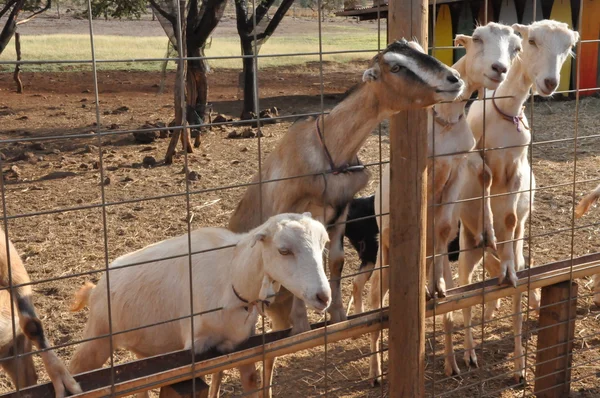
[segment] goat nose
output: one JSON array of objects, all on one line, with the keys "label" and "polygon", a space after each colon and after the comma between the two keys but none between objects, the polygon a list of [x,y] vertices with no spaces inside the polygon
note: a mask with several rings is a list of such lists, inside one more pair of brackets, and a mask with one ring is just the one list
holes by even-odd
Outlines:
[{"label": "goat nose", "polygon": [[495,63],[492,65],[492,69],[500,75],[501,75],[507,72],[507,67],[504,65],[499,63]]},{"label": "goat nose", "polygon": [[449,75],[448,77],[447,75],[447,80],[451,83],[457,83],[459,82],[459,78],[457,76],[453,75]]},{"label": "goat nose", "polygon": [[546,87],[548,91],[554,91],[556,88],[558,84],[557,79],[553,78],[546,78],[544,81]]},{"label": "goat nose", "polygon": [[328,306],[330,301],[330,295],[323,292],[319,292],[321,293],[317,293],[316,296],[317,301],[324,305],[324,306]]}]

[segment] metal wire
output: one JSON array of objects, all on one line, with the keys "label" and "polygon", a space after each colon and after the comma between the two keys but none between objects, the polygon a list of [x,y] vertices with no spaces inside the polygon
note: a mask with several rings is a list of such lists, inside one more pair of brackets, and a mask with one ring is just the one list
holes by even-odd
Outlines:
[{"label": "metal wire", "polygon": [[[12,184],[0,180],[0,189],[2,193],[2,219],[6,237],[8,269],[8,286],[0,286],[0,292],[9,291],[12,303],[15,289],[47,282],[105,273],[107,281],[109,332],[99,336],[56,345],[27,353],[15,353],[10,358],[0,359],[0,363],[9,360],[20,359],[34,354],[100,339],[109,338],[111,347],[110,365],[111,373],[110,384],[111,394],[115,394],[115,360],[113,356],[113,337],[127,333],[186,319],[190,320],[191,336],[195,335],[194,318],[223,310],[219,308],[195,312],[193,300],[193,267],[192,256],[230,248],[235,245],[230,245],[194,251],[191,238],[192,224],[192,196],[259,185],[259,217],[263,221],[263,184],[321,175],[322,172],[268,179],[263,179],[263,151],[261,137],[258,133],[258,181],[225,185],[210,188],[194,189],[185,177],[185,192],[165,194],[112,201],[106,201],[104,184],[100,184],[101,202],[16,214],[9,214],[6,195]],[[107,207],[163,199],[172,199],[185,197],[186,208],[187,252],[182,254],[173,254],[162,258],[110,267],[111,271],[161,261],[176,259],[184,256],[188,256],[188,265],[191,314],[116,332],[112,330],[111,299],[109,277],[109,256],[107,214]],[[434,153],[427,158],[434,160],[438,158],[476,153],[485,158],[486,152],[520,148],[527,149],[530,168],[530,183],[528,189],[503,193],[493,193],[488,196],[482,191],[480,197],[444,203],[427,203],[428,208],[433,208],[432,215],[437,207],[450,205],[454,206],[470,202],[495,199],[517,194],[529,194],[529,204],[528,235],[497,242],[500,245],[527,241],[530,262],[524,266],[530,269],[533,253],[533,240],[570,232],[570,282],[573,282],[574,263],[576,250],[575,236],[576,232],[600,226],[600,222],[576,223],[574,210],[577,203],[577,186],[600,181],[600,178],[577,180],[578,145],[580,140],[600,139],[600,133],[579,136],[580,94],[599,90],[596,88],[580,89],[581,69],[579,61],[575,70],[575,88],[571,90],[557,91],[557,94],[575,94],[575,124],[573,137],[536,141],[533,134],[535,128],[534,119],[535,103],[531,95],[529,108],[532,136],[528,144],[499,147],[488,147],[485,143],[485,127],[482,138],[483,146],[469,151],[440,154]],[[99,208],[102,212],[104,263],[102,268],[15,284],[12,279],[9,246],[9,221],[38,216],[64,213]],[[99,147],[100,181],[104,181],[105,171],[103,164],[102,139],[106,137],[119,136],[136,132],[179,130],[186,135],[188,129],[243,125],[249,121],[238,121],[193,125],[187,124],[185,101],[185,80],[178,81],[182,95],[181,101],[183,116],[182,126],[145,129],[106,130],[102,128],[97,73],[98,65],[113,63],[138,62],[176,61],[183,64],[191,60],[218,60],[251,58],[258,72],[259,59],[281,57],[319,56],[319,68],[320,111],[293,115],[284,115],[273,118],[260,118],[259,80],[256,73],[254,77],[254,111],[257,116],[253,121],[257,123],[259,133],[265,121],[287,122],[300,117],[319,116],[323,118],[329,113],[325,108],[323,57],[327,55],[364,54],[379,52],[381,48],[381,3],[377,4],[378,42],[377,49],[365,50],[323,51],[322,1],[318,0],[318,27],[319,51],[313,52],[258,54],[256,12],[253,13],[254,54],[238,56],[189,57],[180,51],[177,58],[109,59],[96,59],[93,24],[91,14],[91,4],[88,0],[88,18],[91,47],[91,60],[0,61],[0,65],[73,64],[91,65],[93,73],[96,121],[93,134],[79,133],[38,137],[6,138],[0,139],[0,144],[5,145],[24,142],[41,142],[96,138]],[[495,396],[505,390],[515,388],[517,384],[485,391],[485,383],[511,375],[514,370],[500,372],[491,376],[483,373],[508,364],[516,358],[508,358],[495,362],[487,361],[482,367],[470,369],[460,375],[464,378],[474,376],[477,380],[449,390],[445,383],[452,381],[454,377],[440,376],[436,363],[439,358],[436,338],[446,336],[443,331],[438,330],[436,318],[437,305],[445,300],[435,300],[433,304],[432,332],[427,335],[432,345],[431,354],[426,357],[432,361],[434,368],[428,370],[432,381],[427,383],[433,396],[452,396],[475,387],[479,396]],[[522,333],[515,335],[524,339],[525,374],[538,366],[551,361],[539,361],[530,359],[535,354],[566,345],[568,347],[597,336],[600,332],[570,338],[566,341],[541,348],[533,348],[533,343],[527,342],[527,337],[556,326],[565,325],[571,329],[580,319],[571,314],[571,306],[567,305],[569,313],[567,319],[545,327],[531,326],[530,308],[527,304],[525,309],[487,321],[482,317],[480,322],[471,322],[470,329],[481,328],[481,343],[477,349],[482,360],[485,349],[515,336],[510,334],[493,341],[487,338],[489,332],[486,328],[493,324],[508,320],[516,315],[526,315]],[[544,145],[573,143],[573,172],[571,181],[533,187],[533,149]],[[571,188],[571,212],[570,225],[538,233],[532,233],[533,194],[538,191],[550,192],[556,188]],[[355,388],[370,379],[353,380],[340,387],[330,385],[329,372],[338,365],[367,358],[377,354],[383,363],[384,343],[383,327],[378,331],[381,343],[379,350],[340,360],[332,360],[328,339],[330,333],[326,322],[324,326],[324,380],[321,395],[336,396],[346,390]],[[577,349],[554,359],[566,358],[564,368],[547,375],[530,378],[527,382],[534,382],[545,377],[583,367],[588,363],[600,362],[600,358],[595,358],[587,362],[571,364],[572,357],[598,349],[594,346]],[[378,161],[364,164],[368,167],[376,167],[381,181],[384,167],[390,161],[384,160],[382,130],[380,124],[378,138]],[[340,277],[340,287],[343,280],[378,271],[381,276],[390,266],[382,263],[379,250],[379,267],[372,270],[359,270]],[[177,6],[177,39],[179,48],[184,48],[181,9]],[[540,307],[543,309],[561,304],[567,304],[574,300],[591,298],[594,293],[580,293],[575,297]],[[266,346],[266,323],[262,318],[262,352],[263,378],[267,353]],[[205,370],[200,363],[196,363],[194,339],[192,339],[192,369],[190,377]],[[433,263],[434,259],[450,254],[435,252],[435,234],[432,238],[434,250],[425,258]],[[381,213],[349,221],[358,222],[378,217],[380,222],[391,213]],[[13,302],[11,309],[13,342],[17,337],[17,328]],[[184,140],[183,160],[186,171],[190,163],[186,148],[188,141]],[[387,307],[383,306],[383,293],[380,298],[379,313],[381,322]],[[263,393],[283,382],[269,384],[264,382],[261,388]],[[483,101],[485,126],[486,105],[491,98],[481,98],[464,102]],[[598,43],[600,40],[581,40],[578,47],[578,58],[581,58],[581,43]],[[526,284],[531,295],[532,273],[526,273]],[[430,47],[434,51],[460,48],[453,46],[437,46]],[[481,292],[482,314],[488,304],[485,297],[486,291]],[[488,0],[484,3],[485,23],[488,15]],[[533,14],[536,21],[536,5],[538,0],[533,0]],[[524,388],[522,395],[527,397],[534,394]],[[455,356],[465,352],[465,348],[453,351]],[[462,254],[470,249],[461,249],[451,252]],[[487,275],[482,268],[481,280],[486,281]],[[383,292],[383,278],[379,277],[380,291]],[[453,328],[453,334],[469,328]],[[581,28],[582,13],[580,8],[578,24]],[[572,383],[582,380],[586,377],[570,379]],[[348,223],[337,221],[328,227]],[[380,395],[384,396],[384,388],[381,382]],[[435,37],[436,23],[433,17],[433,31]],[[17,380],[16,394],[21,395]],[[256,11],[256,2],[252,0],[252,8]],[[434,178],[436,173],[435,166],[431,173]],[[461,297],[452,297],[449,299],[458,301]],[[432,221],[434,231],[436,223],[435,217]],[[434,15],[437,3],[433,0]],[[0,167],[7,162],[0,159]],[[325,121],[322,132],[326,134]],[[293,377],[284,382],[293,382]],[[388,373],[382,372],[381,378]],[[434,141],[436,136],[434,123]]]}]

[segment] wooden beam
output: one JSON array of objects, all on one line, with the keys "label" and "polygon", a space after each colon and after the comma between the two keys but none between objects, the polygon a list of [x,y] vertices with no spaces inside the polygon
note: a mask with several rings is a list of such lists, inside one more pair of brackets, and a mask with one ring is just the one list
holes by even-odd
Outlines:
[{"label": "wooden beam", "polygon": [[[195,356],[195,376],[192,375],[192,357],[190,351],[179,351],[115,366],[116,396],[122,396],[187,380],[223,369],[232,369],[242,364],[262,361],[263,336],[266,343],[267,358],[292,353],[324,344],[324,323],[311,324],[312,331],[289,338],[290,329],[252,337],[234,352],[224,356],[214,350]],[[427,317],[434,316],[433,306],[437,315],[480,304],[483,288],[488,299],[501,298],[511,296],[518,291],[523,292],[528,290],[528,278],[531,288],[542,287],[573,279],[589,276],[600,273],[600,252],[569,260],[565,260],[536,267],[517,273],[520,279],[516,290],[511,286],[498,286],[496,279],[448,290],[447,297],[428,304]],[[329,343],[355,337],[388,327],[388,310],[384,309],[383,314],[378,310],[349,316],[348,321],[328,326],[328,335],[327,339]],[[80,397],[98,397],[110,395],[110,368],[104,368],[75,376],[85,392]],[[3,398],[54,398],[54,392],[51,382],[22,389],[19,396],[15,391],[0,395]]]},{"label": "wooden beam", "polygon": [[[400,113],[390,118],[390,223],[389,250],[390,274],[388,358],[388,377],[391,397],[425,397],[425,291],[426,277],[425,262],[426,258],[427,170],[427,111],[423,109]],[[390,0],[388,19],[388,36],[390,43],[402,38],[415,39],[427,49],[428,19],[428,0]]]},{"label": "wooden beam", "polygon": [[166,386],[161,388],[159,398],[208,398],[209,387],[202,378],[197,377],[197,378]]},{"label": "wooden beam", "polygon": [[572,362],[572,353],[577,305],[577,298],[578,286],[576,282],[565,281],[560,283],[542,288],[541,305],[539,320],[539,330],[537,342],[536,377],[534,392],[538,398],[559,398],[569,396],[570,388],[570,369]]}]

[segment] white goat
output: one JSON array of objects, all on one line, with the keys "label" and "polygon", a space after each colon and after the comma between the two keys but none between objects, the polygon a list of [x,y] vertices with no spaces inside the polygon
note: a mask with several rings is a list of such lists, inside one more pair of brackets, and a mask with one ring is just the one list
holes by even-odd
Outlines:
[{"label": "white goat", "polygon": [[[30,352],[32,343],[40,350],[48,349],[50,345],[45,336],[41,321],[37,316],[32,301],[32,290],[29,277],[19,255],[12,242],[8,241],[8,248],[6,244],[7,240],[4,231],[0,230],[0,287],[7,290],[0,290],[0,357],[2,361],[1,365],[19,389],[33,385],[38,381],[32,355],[19,358],[12,357],[17,354],[22,355]],[[66,396],[67,391],[73,394],[81,393],[81,388],[69,373],[66,367],[52,350],[40,352],[44,365],[54,386],[55,396],[61,398]],[[15,322],[15,337],[13,341],[13,323],[11,305],[13,305],[14,314],[18,314],[18,322]],[[12,291],[14,295],[11,302],[11,291],[5,288],[10,286],[9,280],[15,286]]]},{"label": "white goat", "polygon": [[[579,38],[578,33],[570,30],[566,24],[545,19],[527,26],[514,24],[512,28],[523,36],[524,50],[514,62],[505,81],[493,92],[489,92],[487,97],[499,97],[484,106],[483,102],[477,102],[471,106],[467,119],[480,148],[506,148],[485,151],[485,161],[492,171],[491,195],[501,195],[491,198],[492,211],[494,215],[494,229],[499,243],[496,255],[485,255],[484,264],[491,276],[499,277],[500,283],[504,283],[506,278],[516,287],[517,281],[516,272],[525,266],[523,251],[525,224],[528,218],[535,188],[535,180],[528,161],[528,145],[531,140],[529,125],[522,109],[532,86],[534,91],[544,96],[551,96],[559,85],[561,67]],[[459,268],[460,285],[471,283],[473,269],[483,256],[483,251],[475,249],[477,245],[475,232],[469,227],[475,223],[473,218],[481,212],[480,201],[461,205],[461,218]],[[522,316],[521,311],[521,293],[513,296],[513,326],[515,342],[515,377],[519,382],[525,378],[524,367],[525,360],[521,343]],[[471,308],[463,309],[465,328],[465,363],[477,366],[471,328]],[[482,196],[478,184],[468,184],[467,191],[476,196]],[[485,318],[490,319],[498,306],[497,302],[486,309]],[[531,307],[539,309],[539,298],[534,292],[530,300]]]},{"label": "white goat", "polygon": [[[575,212],[575,217],[578,218],[582,217],[589,209],[600,197],[600,184],[594,190],[583,197],[580,201],[576,207]],[[594,294],[593,299],[595,304],[600,308],[600,274],[596,274],[593,278],[593,283],[594,287],[593,290]]]},{"label": "white goat", "polygon": [[[465,102],[460,99],[452,103],[437,104],[429,113],[428,138],[428,156],[437,156],[428,163],[428,214],[427,247],[430,293],[444,297],[446,287],[453,288],[452,275],[447,256],[448,243],[457,233],[458,217],[453,202],[457,201],[467,180],[479,183],[479,195],[485,187],[489,194],[490,171],[485,168],[481,156],[477,153],[466,154],[473,149],[476,143],[464,116]],[[483,87],[496,88],[505,77],[512,60],[520,50],[521,41],[511,27],[495,23],[490,23],[485,26],[476,28],[472,36],[456,35],[455,44],[466,47],[466,55],[453,65],[467,84],[462,97],[467,99],[471,93]],[[452,326],[452,313],[444,315],[445,343],[445,371],[447,375],[460,373],[454,355],[451,336]],[[370,301],[372,308],[379,308],[388,290],[388,268],[380,272],[375,272],[372,280]],[[376,190],[375,203],[376,214],[389,213],[389,165],[383,171],[381,187]],[[380,230],[380,255],[377,265],[388,265],[389,231],[389,216],[376,217]],[[478,222],[480,242],[493,247],[495,243],[491,212],[487,212],[483,222]],[[371,355],[370,376],[375,384],[381,373],[380,356]],[[378,352],[380,333],[372,333],[371,338],[371,352]],[[380,276],[382,279],[383,292],[380,291]]]},{"label": "white goat", "polygon": [[[112,319],[112,332],[116,333],[182,317],[186,318],[113,336],[113,349],[120,348],[127,349],[140,358],[152,356],[176,350],[191,349],[193,340],[195,352],[200,353],[214,346],[221,352],[228,352],[250,337],[255,327],[260,304],[279,290],[281,284],[294,294],[319,311],[324,311],[331,302],[331,290],[323,268],[323,252],[329,236],[323,225],[310,217],[310,213],[298,214],[284,213],[270,218],[263,224],[247,233],[237,234],[222,228],[202,228],[191,233],[192,252],[203,252],[192,255],[193,312],[199,313],[221,308],[221,310],[194,316],[193,335],[189,316],[190,312],[190,271],[188,257],[188,234],[166,240],[118,258],[111,264],[111,268],[144,262],[150,263],[109,270]],[[104,275],[96,287],[89,283],[78,292],[72,310],[78,310],[90,302],[90,316],[84,332],[84,338],[88,339],[109,333],[107,302],[107,280]],[[73,373],[80,373],[101,367],[111,354],[109,338],[87,341],[79,346],[69,366]],[[257,396],[257,378],[253,364],[242,369],[242,382],[245,392],[254,391],[253,396]],[[158,260],[166,256],[183,255],[174,259]]]}]

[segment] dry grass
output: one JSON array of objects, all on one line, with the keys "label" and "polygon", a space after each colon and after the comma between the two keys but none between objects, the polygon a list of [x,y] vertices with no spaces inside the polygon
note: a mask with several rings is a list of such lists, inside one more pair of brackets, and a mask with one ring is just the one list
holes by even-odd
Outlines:
[{"label": "dry grass", "polygon": [[[105,258],[102,208],[84,209],[14,219],[9,222],[9,235],[23,256],[32,280],[37,281],[84,271],[98,271],[90,279],[98,279],[106,262],[151,243],[184,233],[187,229],[185,196],[152,200],[155,196],[185,192],[181,154],[173,166],[137,169],[131,166],[150,154],[160,160],[166,150],[166,139],[147,145],[136,145],[129,134],[109,137],[104,142],[104,171],[111,181],[105,188],[106,201],[112,203],[136,199],[134,203],[112,204],[106,208],[108,253]],[[43,158],[34,164],[9,159],[27,149],[35,137],[93,131],[95,114],[91,73],[25,74],[26,95],[12,93],[12,77],[0,74],[0,138],[20,138],[22,143],[0,147],[11,164],[20,169],[20,179],[6,181],[6,211],[11,215],[72,208],[101,202],[100,174],[92,166],[99,154],[80,151],[87,144],[97,144],[95,138],[48,142],[44,150],[33,151]],[[572,187],[552,187],[574,178],[598,178],[599,140],[579,141],[577,169],[573,167],[573,141],[534,146],[532,163],[539,187],[531,220],[532,252],[536,265],[598,251],[600,236],[597,208],[575,225],[583,227],[571,241],[571,231],[559,231],[571,226]],[[488,396],[507,398],[532,393],[532,387],[511,386],[512,348],[509,300],[504,300],[496,321],[474,328],[481,369],[468,369],[462,361],[463,330],[454,334],[455,349],[462,375],[448,380],[443,374],[441,322],[427,321],[427,394],[470,397]],[[364,380],[368,373],[368,336],[327,346],[326,368],[324,347],[281,357],[276,370],[275,395],[294,398],[319,396],[327,391],[331,397],[387,397],[387,383],[380,389],[371,389]],[[224,226],[244,191],[240,189],[215,189],[249,181],[258,166],[258,140],[226,140],[229,128],[215,128],[204,135],[201,148],[189,157],[190,167],[202,176],[190,188],[200,193],[191,194],[192,227]],[[152,85],[160,80],[157,74],[134,72],[102,72],[99,76],[102,123],[106,126],[116,124],[115,131],[137,128],[147,120],[169,120],[172,116],[172,91],[158,95]],[[310,64],[302,67],[270,70],[259,75],[261,108],[279,106],[283,115],[319,110],[319,68]],[[600,393],[598,380],[599,312],[591,302],[589,280],[581,280],[579,294],[574,358],[573,389],[579,398],[597,397]],[[69,299],[86,277],[39,283],[34,288],[36,305],[54,345],[79,341],[88,313],[68,313]],[[535,142],[574,137],[575,101],[535,103],[533,126]],[[237,100],[237,70],[220,70],[211,75],[211,100],[216,112],[237,117],[241,106]],[[334,106],[339,94],[358,80],[364,64],[349,64],[344,68],[325,66],[325,107]],[[600,125],[600,99],[588,97],[580,102],[579,135],[596,134]],[[365,163],[378,161],[381,141],[383,159],[390,158],[386,125],[382,126],[382,135],[373,134],[358,154]],[[528,360],[528,379],[533,381],[537,318],[532,314],[524,326]],[[290,124],[265,125],[261,148],[264,157],[271,152]],[[223,390],[228,397],[242,393],[236,372],[228,372]],[[344,276],[355,272],[359,263],[354,252],[348,248]],[[63,180],[40,180],[42,176],[57,170],[76,173]],[[371,182],[362,194],[372,193],[377,188],[379,171],[373,166]],[[351,291],[351,278],[342,280],[345,303]],[[118,352],[115,356],[117,363],[133,359],[128,353]],[[58,350],[62,359],[69,360],[74,347]],[[596,183],[577,184],[577,197]],[[13,389],[6,376],[0,378],[3,392]],[[454,315],[457,329],[463,328],[461,312]],[[130,109],[118,115],[110,112],[124,105]],[[480,309],[475,308],[474,323],[480,322]],[[311,321],[318,321],[318,314],[311,314]],[[475,279],[483,277],[479,269]]]},{"label": "dry grass", "polygon": [[[120,60],[132,60],[127,62],[113,63],[99,63],[98,68],[104,70],[121,70],[154,71],[159,70],[161,62],[145,61],[143,59],[164,58],[167,50],[167,37],[146,37],[95,35],[94,40],[97,61]],[[29,61],[83,61],[88,67],[91,59],[91,45],[89,35],[77,34],[57,34],[55,35],[29,35],[21,37],[23,59]],[[299,65],[320,60],[318,55],[292,55],[299,53],[310,53],[317,54],[319,50],[319,39],[317,34],[295,34],[287,36],[274,36],[261,48],[260,56],[282,54],[282,57],[260,57],[258,63],[260,68]],[[377,50],[377,33],[367,29],[354,26],[344,27],[333,27],[334,32],[323,36],[322,43],[323,52],[345,51],[350,53],[323,56],[323,60],[343,63],[372,56],[374,52],[366,53],[352,53],[352,51]],[[235,37],[214,37],[205,55],[212,57],[235,57],[240,55],[239,39]],[[45,65],[26,65],[23,70],[42,71],[70,70],[84,65],[72,65],[47,64]],[[235,59],[215,59],[208,61],[213,68],[242,68],[241,58]],[[0,60],[15,60],[14,46],[11,42],[6,51],[0,56]],[[169,62],[169,68],[175,68],[174,62]]]}]

